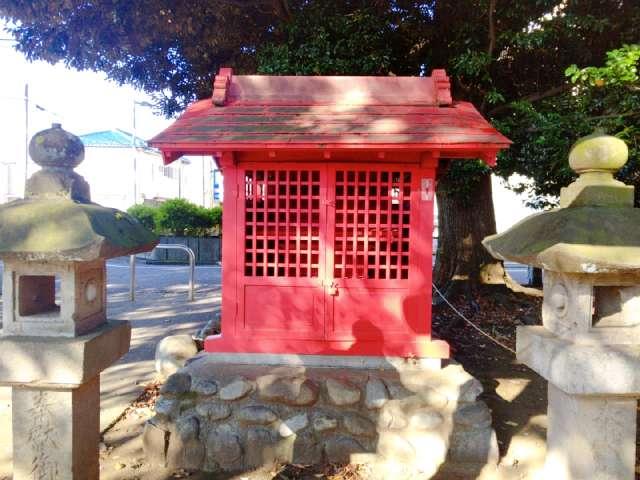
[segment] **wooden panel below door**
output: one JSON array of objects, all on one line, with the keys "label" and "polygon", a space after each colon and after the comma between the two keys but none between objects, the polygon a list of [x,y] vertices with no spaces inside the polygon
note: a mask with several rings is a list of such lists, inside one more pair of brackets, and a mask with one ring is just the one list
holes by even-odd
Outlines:
[{"label": "wooden panel below door", "polygon": [[243,298],[244,304],[244,313],[243,326],[246,331],[284,338],[303,339],[322,339],[324,335],[323,319],[324,315],[324,294],[320,286],[299,286],[249,285],[245,285]]},{"label": "wooden panel below door", "polygon": [[407,290],[399,290],[367,288],[338,288],[338,294],[329,300],[332,316],[331,322],[332,326],[331,338],[344,340],[351,339],[358,341],[384,341],[385,337],[402,335],[407,337],[416,332],[411,331],[407,318],[410,316],[411,302]]}]

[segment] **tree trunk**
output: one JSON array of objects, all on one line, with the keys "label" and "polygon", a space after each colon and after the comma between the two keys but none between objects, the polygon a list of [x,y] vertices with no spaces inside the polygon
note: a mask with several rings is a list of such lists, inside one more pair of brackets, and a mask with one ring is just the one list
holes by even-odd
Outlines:
[{"label": "tree trunk", "polygon": [[466,196],[457,191],[448,183],[452,180],[446,174],[439,180],[436,195],[438,206],[438,218],[439,234],[433,280],[441,291],[451,293],[453,289],[462,285],[472,288],[480,284],[499,284],[504,285],[507,281],[506,274],[502,263],[491,256],[481,243],[486,236],[496,233],[496,226],[490,174],[482,174]]}]

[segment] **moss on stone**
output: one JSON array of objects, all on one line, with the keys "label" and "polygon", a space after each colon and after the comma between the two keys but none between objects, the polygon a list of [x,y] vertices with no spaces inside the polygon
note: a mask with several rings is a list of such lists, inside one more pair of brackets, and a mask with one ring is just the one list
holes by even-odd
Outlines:
[{"label": "moss on stone", "polygon": [[0,206],[0,256],[23,256],[27,254],[37,254],[38,258],[51,260],[68,259],[89,260],[129,254],[149,250],[158,242],[156,236],[127,214],[91,203],[80,203],[68,199],[50,200],[20,200]]},{"label": "moss on stone", "polygon": [[[584,264],[596,269],[623,269],[640,267],[640,209],[612,207],[585,207],[564,208],[531,216],[520,222],[504,233],[487,237],[483,243],[494,256],[503,259],[563,271],[584,271]],[[561,253],[568,256],[564,259],[555,257]]]}]

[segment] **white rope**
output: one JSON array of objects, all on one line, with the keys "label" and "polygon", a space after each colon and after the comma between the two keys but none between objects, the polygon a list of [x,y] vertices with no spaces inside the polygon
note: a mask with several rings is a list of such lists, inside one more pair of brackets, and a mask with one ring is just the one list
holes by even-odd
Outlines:
[{"label": "white rope", "polygon": [[496,344],[515,355],[516,353],[514,350],[485,332],[467,318],[452,304],[448,300],[437,287],[433,283],[433,289],[452,310],[462,319],[473,328]]}]

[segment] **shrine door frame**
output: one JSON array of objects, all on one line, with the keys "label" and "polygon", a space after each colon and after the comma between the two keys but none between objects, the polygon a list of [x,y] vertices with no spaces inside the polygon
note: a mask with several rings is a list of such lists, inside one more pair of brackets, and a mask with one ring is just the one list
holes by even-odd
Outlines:
[{"label": "shrine door frame", "polygon": [[[420,163],[402,162],[367,163],[357,162],[280,162],[240,161],[235,167],[237,192],[236,225],[236,279],[237,307],[233,334],[237,339],[257,335],[263,338],[294,342],[301,341],[350,343],[360,341],[379,343],[387,341],[412,341],[415,337],[430,335],[431,281],[433,219],[433,196],[435,185],[435,166],[423,167]],[[245,175],[246,171],[287,171],[319,171],[319,190],[317,276],[247,276],[245,243],[248,237],[245,205],[247,194]],[[365,275],[336,278],[336,269],[340,263],[335,261],[336,221],[340,219],[338,185],[336,181],[339,172],[352,172],[375,173],[380,176],[384,172],[410,173],[408,198],[403,191],[399,201],[408,200],[410,204],[410,220],[402,228],[409,228],[408,250],[405,260],[398,260],[396,278],[369,278]],[[300,318],[300,310],[311,309],[310,318]],[[231,332],[223,319],[223,337]],[[401,278],[401,270],[407,272],[407,278]],[[370,185],[365,180],[367,191]]]}]

